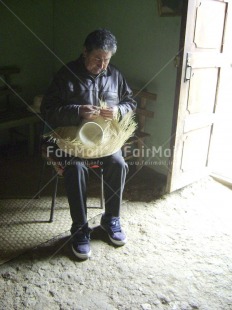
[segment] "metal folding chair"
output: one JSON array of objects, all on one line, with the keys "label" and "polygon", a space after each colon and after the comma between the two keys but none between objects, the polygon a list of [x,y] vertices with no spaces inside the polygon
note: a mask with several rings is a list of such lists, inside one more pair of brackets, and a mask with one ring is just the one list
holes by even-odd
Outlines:
[{"label": "metal folding chair", "polygon": [[[41,171],[39,183],[38,188],[38,193],[37,198],[41,197],[40,196],[40,193],[42,189],[42,183],[45,170],[46,166],[48,165],[52,167],[53,169],[52,168],[53,177],[52,177],[54,185],[53,189],[51,206],[50,213],[50,217],[49,222],[53,222],[54,218],[54,212],[56,204],[57,191],[59,179],[63,177],[64,168],[60,165],[59,160],[54,157],[47,157],[47,153],[46,149],[47,147],[46,143],[42,144],[41,148],[42,152],[42,156],[44,160],[43,166]],[[99,174],[100,172],[101,191],[100,198],[100,209],[104,209],[104,187],[103,170],[100,166],[96,165],[90,165],[88,168],[91,170],[96,170]]]}]

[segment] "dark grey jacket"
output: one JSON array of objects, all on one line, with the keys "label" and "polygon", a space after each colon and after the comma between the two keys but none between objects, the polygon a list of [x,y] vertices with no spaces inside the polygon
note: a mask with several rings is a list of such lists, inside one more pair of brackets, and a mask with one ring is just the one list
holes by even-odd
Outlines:
[{"label": "dark grey jacket", "polygon": [[88,104],[98,106],[100,99],[107,102],[110,107],[117,105],[121,116],[125,115],[128,111],[135,110],[136,106],[136,102],[132,98],[132,92],[123,76],[114,66],[110,64],[105,71],[104,71],[96,77],[91,76],[84,66],[83,56],[80,56],[77,60],[69,63],[58,71],[43,98],[41,107],[41,111],[44,117],[51,127],[55,128],[62,126],[76,126],[80,123],[81,119],[78,114],[79,106]]}]

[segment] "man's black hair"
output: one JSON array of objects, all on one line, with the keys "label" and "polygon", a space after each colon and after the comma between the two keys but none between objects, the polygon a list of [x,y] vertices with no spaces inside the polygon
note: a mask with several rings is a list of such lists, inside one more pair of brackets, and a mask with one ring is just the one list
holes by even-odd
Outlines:
[{"label": "man's black hair", "polygon": [[109,30],[100,28],[92,32],[87,36],[85,40],[84,45],[88,53],[94,50],[95,49],[101,49],[107,52],[111,52],[113,54],[112,55],[116,53],[117,47],[117,41],[115,37]]}]

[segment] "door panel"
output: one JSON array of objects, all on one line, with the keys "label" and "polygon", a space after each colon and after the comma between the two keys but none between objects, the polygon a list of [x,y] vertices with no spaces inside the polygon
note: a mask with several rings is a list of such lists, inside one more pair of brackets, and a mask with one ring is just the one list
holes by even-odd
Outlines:
[{"label": "door panel", "polygon": [[179,75],[178,79],[180,82],[176,90],[175,113],[174,117],[173,134],[175,137],[172,141],[172,158],[170,162],[170,171],[168,176],[167,191],[170,192],[197,180],[209,173],[209,153],[217,103],[218,90],[221,72],[221,70],[225,63],[226,54],[224,53],[225,35],[225,29],[227,22],[228,6],[232,4],[227,0],[193,0],[188,2],[187,16],[185,31],[183,54],[182,66],[179,70]]},{"label": "door panel", "polygon": [[193,75],[190,81],[189,90],[188,106],[187,109],[190,114],[195,113],[207,113],[205,112],[213,113],[214,109],[215,96],[217,88],[218,72],[218,68],[211,68],[203,69],[197,68],[192,70]]},{"label": "door panel", "polygon": [[208,137],[210,132],[210,126],[208,126],[208,127],[192,131],[185,136],[185,140],[183,143],[183,153],[181,163],[181,170],[184,172],[192,170],[195,171],[196,169],[200,169],[204,168],[207,162],[207,158],[209,143]]},{"label": "door panel", "polygon": [[197,8],[196,17],[196,26],[194,38],[194,42],[197,48],[203,48],[207,49],[211,48],[220,50],[222,45],[222,41],[224,28],[224,24],[226,11],[226,3],[218,1],[200,1]]}]

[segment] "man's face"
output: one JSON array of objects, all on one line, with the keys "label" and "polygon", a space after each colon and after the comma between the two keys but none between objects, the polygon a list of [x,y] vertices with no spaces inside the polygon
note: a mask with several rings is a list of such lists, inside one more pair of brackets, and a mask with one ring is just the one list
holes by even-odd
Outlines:
[{"label": "man's face", "polygon": [[106,69],[110,61],[112,54],[111,52],[105,52],[105,51],[101,49],[97,49],[90,52],[86,52],[88,51],[84,50],[83,54],[85,58],[85,66],[86,68],[91,74],[96,75],[100,74],[102,71]]}]

